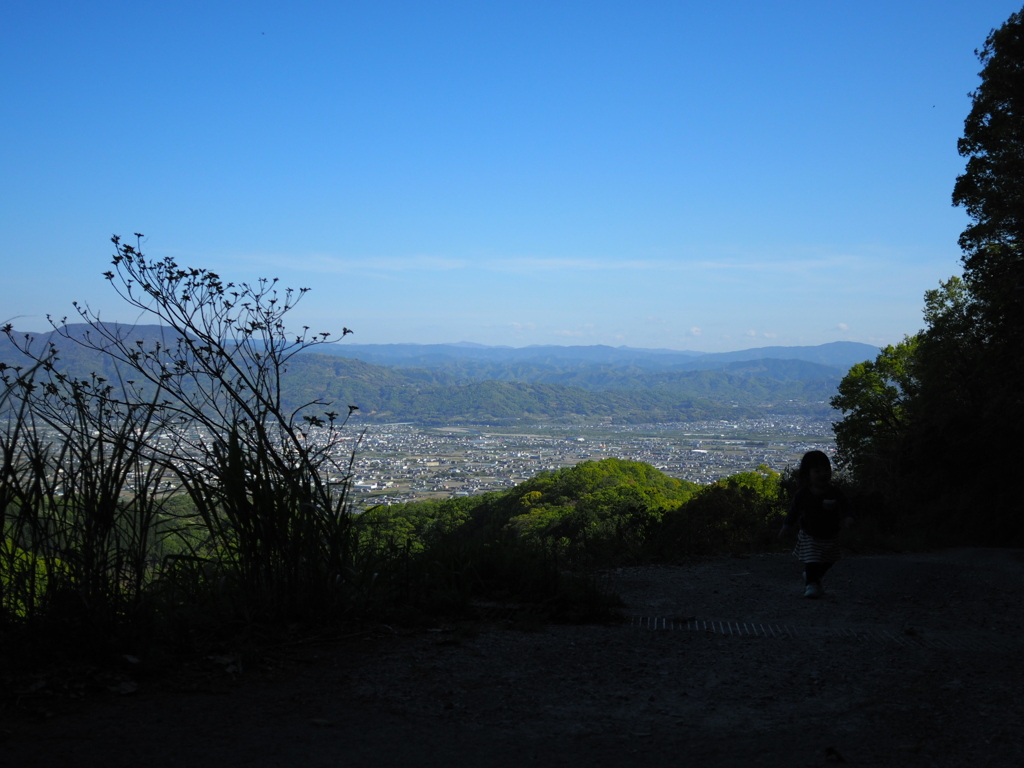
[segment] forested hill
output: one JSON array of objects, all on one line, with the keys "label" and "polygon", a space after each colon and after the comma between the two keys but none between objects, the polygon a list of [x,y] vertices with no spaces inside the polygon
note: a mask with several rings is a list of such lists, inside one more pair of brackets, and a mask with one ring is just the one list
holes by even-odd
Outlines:
[{"label": "forested hill", "polygon": [[829,414],[828,399],[834,393],[840,377],[786,381],[714,371],[699,371],[664,374],[570,374],[568,378],[599,380],[588,387],[544,382],[510,381],[460,381],[447,374],[419,369],[391,369],[333,356],[306,354],[293,359],[286,380],[288,398],[295,402],[322,399],[359,406],[361,415],[372,419],[429,423],[508,423],[536,421],[610,421],[618,423],[644,423],[752,416],[764,413],[769,406],[775,413]]},{"label": "forested hill", "polygon": [[[311,382],[330,382],[325,389],[306,388],[303,393],[359,405],[363,416],[428,423],[605,420],[634,423],[756,416],[769,411],[829,417],[832,412],[827,402],[851,365],[877,354],[877,348],[847,341],[813,347],[766,348],[714,355],[670,351],[604,347],[529,347],[520,349],[474,345],[325,345],[294,360],[291,374]],[[346,357],[327,358],[352,352],[364,362]]]},{"label": "forested hill", "polygon": [[839,380],[847,369],[798,360],[761,360],[725,362],[711,366],[686,370],[653,370],[637,365],[618,366],[609,364],[582,364],[563,361],[541,360],[517,362],[489,362],[468,360],[450,361],[423,368],[394,367],[394,370],[416,371],[423,376],[425,372],[450,376],[453,381],[463,383],[492,380],[577,386],[590,391],[604,391],[618,389],[675,389],[701,385],[697,382],[721,379],[696,376],[697,372],[720,372],[739,378],[755,378],[775,380],[779,382]]},{"label": "forested hill", "polygon": [[[358,406],[360,418],[377,421],[408,421],[426,424],[603,421],[617,423],[643,423],[756,416],[767,412],[827,416],[832,412],[827,404],[846,369],[807,360],[758,358],[717,363],[718,370],[651,370],[644,361],[657,354],[634,356],[632,365],[580,360],[580,356],[545,348],[546,355],[528,362],[472,359],[435,361],[432,367],[387,367],[336,355],[307,352],[291,358],[283,379],[283,400],[292,407],[319,400],[332,403],[335,410],[350,405]],[[118,381],[110,359],[60,338],[38,339],[55,341],[61,349],[61,367],[75,377],[85,377],[95,370],[110,381]],[[25,358],[0,336],[0,363],[25,365]],[[160,329],[145,327],[134,330],[145,344],[161,339]],[[605,353],[577,347],[597,357]]]}]

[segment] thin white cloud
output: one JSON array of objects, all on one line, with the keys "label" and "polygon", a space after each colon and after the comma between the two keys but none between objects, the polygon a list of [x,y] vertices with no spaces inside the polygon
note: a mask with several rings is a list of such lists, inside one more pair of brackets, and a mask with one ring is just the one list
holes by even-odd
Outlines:
[{"label": "thin white cloud", "polygon": [[292,255],[276,254],[246,254],[237,258],[248,264],[261,264],[274,269],[322,273],[385,272],[449,272],[455,270],[522,273],[565,271],[584,272],[649,271],[680,273],[761,273],[792,274],[852,269],[858,272],[878,262],[879,255],[859,255],[812,250],[802,254],[749,254],[694,258],[683,255],[675,258],[644,259],[613,257],[498,257],[468,258],[426,254],[344,257],[327,254]]},{"label": "thin white cloud", "polygon": [[630,259],[565,258],[557,257],[546,258],[532,257],[518,257],[516,258],[502,258],[491,260],[481,260],[474,265],[480,268],[498,271],[523,272],[556,271],[560,270],[585,271],[648,270],[658,268],[658,262]]},{"label": "thin white cloud", "polygon": [[708,258],[693,259],[685,257],[670,259],[596,258],[527,257],[484,259],[472,262],[474,268],[486,270],[517,272],[533,272],[566,270],[577,271],[647,271],[696,273],[713,271],[732,272],[776,272],[793,273],[824,269],[833,269],[849,265],[859,257],[837,254],[817,254],[800,258],[774,258],[761,255],[748,257]]}]

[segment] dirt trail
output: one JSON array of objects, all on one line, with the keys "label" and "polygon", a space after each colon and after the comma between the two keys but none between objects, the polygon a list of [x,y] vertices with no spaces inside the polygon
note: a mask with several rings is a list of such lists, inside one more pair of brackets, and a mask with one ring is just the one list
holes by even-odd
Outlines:
[{"label": "dirt trail", "polygon": [[963,549],[921,554],[849,556],[829,575],[825,600],[802,599],[797,563],[788,555],[708,559],[688,565],[621,569],[610,575],[633,620],[622,625],[522,627],[511,623],[396,633],[381,627],[366,635],[240,661],[209,659],[210,679],[194,691],[176,691],[165,681],[139,680],[135,693],[90,699],[89,705],[42,720],[8,719],[0,724],[4,764],[15,766],[320,766],[725,765],[808,766],[836,764],[898,766],[1024,765],[1024,551]]}]

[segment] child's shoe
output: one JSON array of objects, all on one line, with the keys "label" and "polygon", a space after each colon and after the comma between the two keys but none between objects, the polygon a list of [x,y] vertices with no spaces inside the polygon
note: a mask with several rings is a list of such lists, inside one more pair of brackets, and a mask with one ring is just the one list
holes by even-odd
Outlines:
[{"label": "child's shoe", "polygon": [[806,586],[803,597],[812,599],[822,597],[823,591],[819,583],[811,583]]}]

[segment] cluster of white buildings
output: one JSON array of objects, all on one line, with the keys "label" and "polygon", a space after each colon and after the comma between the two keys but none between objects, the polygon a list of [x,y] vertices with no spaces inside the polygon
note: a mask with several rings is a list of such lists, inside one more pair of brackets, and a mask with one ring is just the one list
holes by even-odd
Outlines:
[{"label": "cluster of white buildings", "polygon": [[831,421],[792,417],[770,418],[732,422],[715,421],[668,424],[618,426],[600,425],[567,427],[559,425],[518,431],[485,427],[425,428],[402,424],[367,426],[354,463],[354,489],[360,506],[422,499],[467,496],[511,487],[543,471],[611,457],[648,463],[672,477],[703,484],[763,465],[778,471],[796,465],[805,451],[816,449],[831,452],[835,447]]}]

